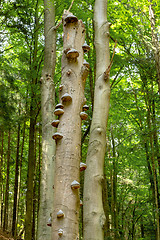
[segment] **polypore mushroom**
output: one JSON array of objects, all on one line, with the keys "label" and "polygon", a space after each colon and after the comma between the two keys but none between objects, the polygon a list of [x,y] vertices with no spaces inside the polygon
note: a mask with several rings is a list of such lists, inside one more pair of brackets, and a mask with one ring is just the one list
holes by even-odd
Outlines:
[{"label": "polypore mushroom", "polygon": [[59,91],[62,91],[63,87],[63,85],[60,85],[59,87]]},{"label": "polypore mushroom", "polygon": [[57,213],[57,218],[65,217],[64,216],[64,214],[62,210],[59,210]]},{"label": "polypore mushroom", "polygon": [[66,16],[64,20],[65,20],[66,23],[71,23],[79,21],[78,20],[78,19],[75,15],[71,14],[70,14]]},{"label": "polypore mushroom", "polygon": [[89,69],[90,66],[88,62],[84,59],[83,65]]},{"label": "polypore mushroom", "polygon": [[57,116],[63,115],[64,114],[64,110],[60,108],[56,109],[55,108],[54,114]]},{"label": "polypore mushroom", "polygon": [[83,111],[87,111],[89,108],[89,106],[88,105],[84,105],[83,107]]},{"label": "polypore mushroom", "polygon": [[61,100],[64,102],[68,102],[72,101],[72,96],[70,94],[66,93],[61,97]]},{"label": "polypore mushroom", "polygon": [[54,134],[52,137],[54,140],[59,140],[63,138],[63,135],[57,132],[55,133]]},{"label": "polypore mushroom", "polygon": [[80,188],[80,183],[75,180],[71,183],[71,187],[72,189],[76,189]]},{"label": "polypore mushroom", "polygon": [[55,108],[56,109],[60,108],[61,109],[65,108],[64,107],[63,104],[60,103],[56,105]]},{"label": "polypore mushroom", "polygon": [[80,206],[83,206],[83,203],[81,199],[80,202]]},{"label": "polypore mushroom", "polygon": [[81,162],[80,163],[80,171],[84,171],[87,167],[87,165],[85,163]]},{"label": "polypore mushroom", "polygon": [[69,49],[71,50],[67,51],[66,56],[68,59],[77,59],[78,55],[79,57],[79,52],[75,49]]},{"label": "polypore mushroom", "polygon": [[60,121],[58,120],[53,120],[51,124],[53,127],[58,127]]},{"label": "polypore mushroom", "polygon": [[58,230],[58,235],[61,236],[63,235],[63,230],[61,229]]},{"label": "polypore mushroom", "polygon": [[86,53],[90,50],[90,46],[86,44],[88,43],[85,42],[82,47],[84,52],[85,53]]},{"label": "polypore mushroom", "polygon": [[51,217],[48,219],[47,226],[50,226],[51,228],[52,224],[52,218]]},{"label": "polypore mushroom", "polygon": [[82,112],[81,111],[80,116],[82,120],[86,120],[88,116],[88,114],[84,112]]}]

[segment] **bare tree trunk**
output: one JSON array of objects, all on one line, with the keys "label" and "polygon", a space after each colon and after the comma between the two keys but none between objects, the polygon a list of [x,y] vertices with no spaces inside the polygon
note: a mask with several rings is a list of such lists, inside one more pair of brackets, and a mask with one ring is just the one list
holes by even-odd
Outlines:
[{"label": "bare tree trunk", "polygon": [[4,132],[2,131],[0,131],[0,135],[1,137],[0,141],[1,141],[0,158],[0,226],[2,226],[3,220],[3,173],[2,175],[3,169],[3,150],[4,136]]},{"label": "bare tree trunk", "polygon": [[149,9],[149,15],[151,26],[152,42],[152,43],[154,50],[154,55],[156,66],[157,75],[157,79],[159,91],[160,94],[160,45],[159,43],[157,34],[155,30],[155,20],[154,11],[152,7],[152,0],[147,0],[150,2]]},{"label": "bare tree trunk", "polygon": [[17,217],[17,205],[18,189],[18,185],[19,169],[19,155],[20,139],[20,123],[18,123],[17,140],[17,146],[16,159],[15,174],[14,191],[14,196],[13,211],[12,228],[12,236],[15,237],[16,237],[17,231],[16,225]]},{"label": "bare tree trunk", "polygon": [[7,167],[6,182],[5,197],[4,215],[3,230],[7,230],[8,226],[8,212],[9,196],[9,180],[10,164],[10,141],[11,143],[10,139],[11,137],[10,130],[9,128],[8,137],[8,143],[7,158]]},{"label": "bare tree trunk", "polygon": [[104,240],[104,232],[105,216],[103,208],[102,195],[102,183],[104,176],[103,170],[104,168],[104,159],[106,147],[106,129],[109,110],[110,92],[109,73],[106,77],[104,73],[108,67],[110,63],[109,44],[109,24],[107,21],[107,0],[96,0],[95,3],[94,14],[95,36],[96,60],[96,81],[95,85],[94,106],[92,121],[90,132],[90,138],[89,143],[86,164],[87,162],[87,168],[85,172],[84,189],[84,240],[90,240],[88,239],[97,240]]},{"label": "bare tree trunk", "polygon": [[60,235],[61,235],[64,240],[72,240],[79,239],[79,207],[80,203],[79,194],[80,168],[81,146],[81,118],[87,115],[85,113],[81,113],[83,105],[85,101],[84,96],[84,87],[86,78],[88,73],[88,69],[85,65],[83,58],[83,50],[82,46],[84,43],[85,31],[83,22],[67,12],[63,16],[63,25],[64,35],[63,39],[64,43],[63,47],[62,66],[62,76],[60,90],[60,98],[63,105],[61,106],[63,109],[56,110],[55,115],[58,112],[65,113],[59,117],[60,124],[59,122],[57,133],[53,137],[56,141],[56,154],[55,169],[54,192],[54,208],[52,216],[52,240],[58,240]]},{"label": "bare tree trunk", "polygon": [[51,240],[51,228],[47,226],[47,223],[53,208],[53,187],[54,173],[53,175],[54,168],[55,148],[55,144],[52,139],[52,136],[55,131],[51,124],[54,119],[55,93],[54,83],[53,81],[55,68],[56,50],[56,32],[53,28],[55,23],[55,18],[54,1],[50,0],[44,0],[45,15],[44,22],[45,28],[44,32],[45,36],[45,45],[44,66],[42,74],[41,83],[42,83],[41,88],[41,102],[42,124],[42,165],[41,174],[40,197],[40,203],[38,219],[38,223],[37,240]]}]

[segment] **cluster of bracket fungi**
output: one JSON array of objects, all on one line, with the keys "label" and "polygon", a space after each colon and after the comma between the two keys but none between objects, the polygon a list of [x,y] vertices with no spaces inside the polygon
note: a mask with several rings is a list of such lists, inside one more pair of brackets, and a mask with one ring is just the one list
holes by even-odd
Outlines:
[{"label": "cluster of bracket fungi", "polygon": [[[57,104],[55,108],[54,114],[59,118],[55,120],[51,123],[52,126],[57,128],[60,122],[59,117],[64,114],[64,107],[65,103],[66,103],[70,104],[72,101],[72,97],[70,94],[66,93],[61,97],[61,101],[62,103]],[[72,48],[65,51],[64,51],[68,60],[71,61],[76,61],[79,56],[79,52],[75,49]],[[64,25],[76,22],[78,21],[77,17],[72,14],[68,14],[64,20]],[[88,105],[84,105],[82,109],[82,112],[80,112],[80,116],[82,120],[86,120],[88,116],[89,115],[85,112],[89,109],[89,106]],[[73,191],[79,189],[80,187],[80,183],[75,180],[71,183],[71,188]],[[60,133],[56,132],[52,137],[56,142],[64,137],[63,136],[61,133]],[[90,49],[86,42],[82,46],[84,54],[85,53],[87,53]],[[64,217],[64,212],[61,210],[60,209],[57,213],[57,219],[60,219]],[[80,171],[84,171],[87,167],[86,163],[80,162]],[[85,60],[84,59],[83,65],[88,69],[89,69],[89,63]],[[59,237],[61,237],[63,234],[63,229],[59,229],[58,232]],[[51,218],[49,218],[47,225],[50,226],[51,226]],[[59,90],[62,91],[63,87],[63,85],[60,85]],[[70,68],[67,73],[69,76],[71,72]],[[82,200],[80,200],[80,206],[84,205],[83,204]]]}]

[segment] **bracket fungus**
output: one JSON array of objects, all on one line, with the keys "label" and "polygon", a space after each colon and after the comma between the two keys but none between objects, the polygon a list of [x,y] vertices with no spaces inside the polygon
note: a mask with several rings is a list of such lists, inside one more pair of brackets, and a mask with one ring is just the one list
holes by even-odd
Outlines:
[{"label": "bracket fungus", "polygon": [[66,16],[64,20],[65,20],[66,23],[69,23],[78,22],[78,18],[74,15],[72,14],[70,14]]},{"label": "bracket fungus", "polygon": [[61,100],[64,102],[68,102],[72,101],[72,96],[70,94],[66,93],[61,97]]},{"label": "bracket fungus", "polygon": [[85,53],[86,53],[90,50],[90,46],[85,42],[82,47],[84,52]]},{"label": "bracket fungus", "polygon": [[61,218],[64,217],[64,214],[62,210],[59,210],[57,213],[57,218]]},{"label": "bracket fungus", "polygon": [[83,203],[81,199],[80,202],[80,206],[83,206]]},{"label": "bracket fungus", "polygon": [[61,236],[63,235],[63,230],[61,229],[58,230],[58,235]]},{"label": "bracket fungus", "polygon": [[55,140],[59,140],[63,138],[63,135],[57,132],[51,137]]},{"label": "bracket fungus", "polygon": [[80,183],[75,180],[71,183],[71,187],[72,189],[76,189],[80,188]]},{"label": "bracket fungus", "polygon": [[60,108],[61,109],[65,108],[64,107],[63,104],[60,103],[56,105],[55,108],[56,109]]},{"label": "bracket fungus", "polygon": [[51,217],[48,219],[47,226],[50,226],[51,228],[52,224],[52,218]]},{"label": "bracket fungus", "polygon": [[60,108],[56,109],[55,108],[54,114],[57,116],[63,115],[64,114],[64,110]]},{"label": "bracket fungus", "polygon": [[66,56],[68,59],[77,59],[78,55],[79,57],[79,52],[75,49],[69,49],[71,50],[67,51]]},{"label": "bracket fungus", "polygon": [[87,111],[89,108],[89,106],[88,105],[84,105],[83,107],[83,111]]},{"label": "bracket fungus", "polygon": [[58,126],[60,122],[59,120],[53,120],[51,124],[53,127],[58,127]]},{"label": "bracket fungus", "polygon": [[87,165],[85,163],[81,162],[80,163],[80,171],[84,171],[87,167]]},{"label": "bracket fungus", "polygon": [[88,114],[84,112],[82,112],[81,111],[80,116],[82,120],[86,120],[88,118]]},{"label": "bracket fungus", "polygon": [[89,69],[90,67],[89,63],[84,59],[83,65]]}]

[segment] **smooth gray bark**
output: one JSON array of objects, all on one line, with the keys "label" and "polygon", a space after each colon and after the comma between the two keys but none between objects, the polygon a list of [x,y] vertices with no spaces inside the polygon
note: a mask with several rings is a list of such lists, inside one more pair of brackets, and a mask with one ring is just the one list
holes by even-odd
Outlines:
[{"label": "smooth gray bark", "polygon": [[45,16],[44,20],[45,42],[44,69],[43,67],[41,82],[41,102],[42,124],[42,162],[41,175],[40,198],[40,206],[39,210],[38,221],[37,240],[51,240],[51,227],[47,226],[48,219],[49,219],[52,212],[53,204],[53,192],[54,170],[55,143],[52,138],[52,136],[55,130],[50,123],[54,120],[55,92],[54,83],[53,81],[55,68],[56,50],[56,31],[54,30],[55,18],[54,1],[50,0],[44,0]]},{"label": "smooth gray bark", "polygon": [[[110,93],[109,72],[110,71],[106,71],[110,63],[109,44],[109,24],[107,21],[107,0],[96,0],[94,10],[95,41],[96,55],[96,78],[94,98],[94,106],[91,126],[90,133],[90,138],[89,143],[86,164],[87,162],[87,168],[85,172],[84,185],[84,197],[83,199],[84,203],[83,214],[84,224],[83,222],[84,230],[84,240],[104,240],[104,232],[103,228],[105,223],[105,216],[103,208],[102,195],[102,187],[104,163],[104,159],[106,147],[106,129],[108,117],[109,109]],[[107,74],[103,73],[107,72]]]}]

